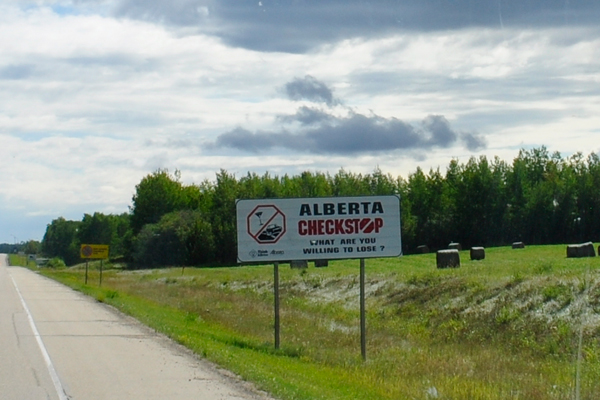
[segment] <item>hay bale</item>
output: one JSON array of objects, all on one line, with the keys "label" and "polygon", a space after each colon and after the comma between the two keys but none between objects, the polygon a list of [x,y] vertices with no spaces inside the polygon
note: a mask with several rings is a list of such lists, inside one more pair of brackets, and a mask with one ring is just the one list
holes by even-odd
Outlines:
[{"label": "hay bale", "polygon": [[328,267],[328,260],[316,260],[314,261],[315,267],[321,268],[319,267]]},{"label": "hay bale", "polygon": [[594,247],[592,242],[585,243],[573,245],[567,245],[567,258],[595,257],[596,255]]},{"label": "hay bale", "polygon": [[430,252],[430,250],[428,246],[426,245],[419,245],[416,250],[417,254],[426,254]]},{"label": "hay bale", "polygon": [[290,262],[290,267],[299,269],[308,268],[308,261],[306,260],[294,260]]},{"label": "hay bale", "polygon": [[456,249],[449,249],[445,250],[441,250],[437,251],[436,255],[437,267],[438,269],[449,268],[456,268],[460,267],[460,260],[459,251]]},{"label": "hay bale", "polygon": [[525,248],[525,246],[523,242],[513,242],[512,245],[512,249],[521,249]]},{"label": "hay bale", "polygon": [[471,260],[481,260],[485,259],[485,251],[484,247],[472,247],[470,250],[470,256]]},{"label": "hay bale", "polygon": [[588,242],[581,244],[583,250],[584,257],[595,257],[596,255],[593,243],[591,242]]},{"label": "hay bale", "polygon": [[461,247],[460,243],[451,242],[448,246],[448,249],[455,249],[459,251],[463,250],[462,249],[462,245]]}]

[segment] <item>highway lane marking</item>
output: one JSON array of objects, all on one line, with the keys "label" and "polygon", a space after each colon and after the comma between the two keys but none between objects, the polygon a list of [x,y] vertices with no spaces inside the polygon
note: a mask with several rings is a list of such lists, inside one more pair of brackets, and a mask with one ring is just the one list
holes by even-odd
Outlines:
[{"label": "highway lane marking", "polygon": [[19,297],[23,307],[28,317],[29,323],[34,336],[42,354],[51,378],[60,400],[69,400],[68,396],[67,396],[49,355],[44,344],[28,307],[13,277],[9,274]]}]

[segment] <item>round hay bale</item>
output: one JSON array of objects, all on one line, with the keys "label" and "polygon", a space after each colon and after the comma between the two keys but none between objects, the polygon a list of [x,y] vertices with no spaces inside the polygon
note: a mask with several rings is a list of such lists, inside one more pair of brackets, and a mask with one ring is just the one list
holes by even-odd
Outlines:
[{"label": "round hay bale", "polygon": [[448,246],[448,249],[455,249],[459,251],[463,250],[462,249],[462,245],[461,247],[460,243],[451,242]]},{"label": "round hay bale", "polygon": [[485,251],[484,247],[472,247],[470,250],[470,256],[471,260],[481,260],[485,259]]},{"label": "round hay bale", "polygon": [[583,257],[595,257],[596,255],[593,243],[591,242],[586,242],[581,245],[583,250]]},{"label": "round hay bale", "polygon": [[595,250],[592,242],[585,243],[572,245],[567,245],[567,258],[575,258],[592,257],[596,256]]},{"label": "round hay bale", "polygon": [[515,242],[513,243],[512,244],[512,249],[521,249],[525,248],[525,246],[523,242]]},{"label": "round hay bale", "polygon": [[578,245],[567,245],[567,258],[574,258],[578,257]]},{"label": "round hay bale", "polygon": [[436,255],[437,267],[438,269],[449,268],[456,268],[460,267],[460,260],[459,251],[456,249],[449,249],[445,250],[441,250],[437,251]]}]

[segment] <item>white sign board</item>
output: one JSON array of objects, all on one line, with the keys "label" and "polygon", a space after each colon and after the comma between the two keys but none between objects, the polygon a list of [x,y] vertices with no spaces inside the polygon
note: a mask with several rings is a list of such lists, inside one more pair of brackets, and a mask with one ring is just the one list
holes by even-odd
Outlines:
[{"label": "white sign board", "polygon": [[360,197],[303,198],[285,199],[238,200],[236,204],[237,220],[238,262],[248,262],[335,259],[350,259],[384,257],[401,256],[400,210],[400,201],[398,196],[366,196]]}]

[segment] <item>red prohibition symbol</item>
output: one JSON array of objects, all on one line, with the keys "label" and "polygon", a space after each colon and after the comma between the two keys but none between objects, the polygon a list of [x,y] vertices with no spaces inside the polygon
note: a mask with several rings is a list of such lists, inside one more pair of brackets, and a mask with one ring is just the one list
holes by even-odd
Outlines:
[{"label": "red prohibition symbol", "polygon": [[91,246],[87,245],[88,246],[84,246],[81,251],[82,253],[85,257],[89,257],[92,256],[93,252],[93,250]]},{"label": "red prohibition symbol", "polygon": [[274,244],[286,233],[286,218],[282,211],[278,209],[275,205],[259,205],[253,209],[247,217],[247,230],[249,235],[254,238],[254,240],[260,244]]}]

